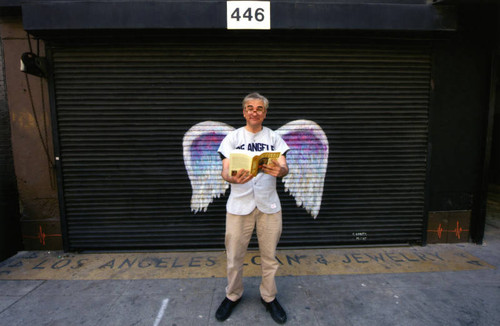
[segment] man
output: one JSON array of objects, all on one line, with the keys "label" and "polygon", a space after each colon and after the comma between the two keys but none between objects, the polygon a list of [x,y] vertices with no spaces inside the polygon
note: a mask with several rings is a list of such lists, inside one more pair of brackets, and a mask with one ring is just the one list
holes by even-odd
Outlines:
[{"label": "man", "polygon": [[[282,219],[280,202],[276,189],[276,178],[286,176],[288,172],[288,166],[284,154],[290,149],[282,138],[270,129],[262,125],[267,113],[269,102],[265,97],[257,93],[251,93],[243,99],[243,115],[246,120],[246,125],[228,134],[222,142],[218,150],[222,158],[222,177],[231,184],[231,191],[227,204],[225,245],[227,253],[227,272],[228,284],[226,288],[226,297],[221,304],[216,313],[217,320],[224,321],[229,317],[234,307],[240,302],[243,291],[243,264],[248,245],[255,226],[256,226],[261,259],[262,279],[260,286],[261,301],[276,322],[281,324],[286,322],[286,313],[276,299],[277,290],[275,280],[275,275],[279,265],[276,259],[275,253],[282,229]],[[262,166],[262,170],[254,178],[247,170],[241,169],[232,177],[229,172],[229,159],[231,150],[239,149],[263,152],[270,151],[281,152],[281,156],[270,164]]]}]

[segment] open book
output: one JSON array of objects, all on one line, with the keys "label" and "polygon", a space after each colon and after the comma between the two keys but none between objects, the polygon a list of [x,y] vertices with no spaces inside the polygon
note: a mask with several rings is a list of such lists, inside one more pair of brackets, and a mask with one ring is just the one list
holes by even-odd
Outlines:
[{"label": "open book", "polygon": [[235,150],[230,153],[230,175],[233,176],[241,169],[247,170],[255,177],[258,173],[263,163],[264,164],[271,164],[272,159],[278,159],[282,153],[278,152],[273,152],[255,153],[247,151],[241,150]]}]

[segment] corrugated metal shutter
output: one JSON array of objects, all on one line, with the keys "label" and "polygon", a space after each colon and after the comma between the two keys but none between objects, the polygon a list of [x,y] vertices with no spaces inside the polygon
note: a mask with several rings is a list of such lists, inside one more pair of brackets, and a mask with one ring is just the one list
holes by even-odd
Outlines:
[{"label": "corrugated metal shutter", "polygon": [[421,242],[423,234],[430,76],[430,48],[428,42],[378,39],[357,39],[349,42],[334,38],[282,33],[255,40],[253,34],[237,34],[234,39],[223,33],[210,39],[186,35],[153,42],[125,42],[54,43],[50,47],[54,70],[55,105],[61,162],[63,214],[67,228],[68,249],[200,249],[223,248],[226,195],[214,200],[206,212],[193,213],[190,208],[191,188],[183,161],[182,136],[196,123],[212,120],[238,127],[244,123],[240,101],[249,92],[258,91],[270,98],[271,106],[265,125],[274,130],[293,120],[308,119],[320,124],[328,139],[330,151],[321,209],[316,219],[296,205],[294,197],[284,191],[279,181],[284,218],[284,228],[280,247],[292,247]]},{"label": "corrugated metal shutter", "polygon": [[20,222],[18,189],[17,190],[12,151],[10,119],[7,98],[5,73],[4,66],[3,45],[0,41],[0,262],[15,254],[23,248]]}]

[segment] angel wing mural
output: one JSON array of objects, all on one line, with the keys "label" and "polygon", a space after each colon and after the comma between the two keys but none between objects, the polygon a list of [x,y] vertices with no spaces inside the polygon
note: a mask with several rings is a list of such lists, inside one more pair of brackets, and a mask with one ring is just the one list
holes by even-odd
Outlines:
[{"label": "angel wing mural", "polygon": [[[321,206],[324,183],[328,161],[329,145],[326,135],[320,126],[311,120],[295,120],[284,125],[276,131],[285,141],[291,149],[287,154],[287,160],[289,167],[289,173],[283,180],[286,189],[295,199],[298,207],[303,207],[314,219],[318,216]],[[186,132],[183,141],[183,148],[184,162],[192,187],[191,210],[195,213],[206,210],[213,199],[222,196],[230,185],[221,178],[222,165],[217,150],[224,137],[235,128],[221,122],[206,121],[195,125]]]},{"label": "angel wing mural", "polygon": [[287,154],[286,158],[289,168],[289,174],[282,179],[285,185],[285,191],[288,191],[295,199],[298,207],[304,207],[309,214],[315,219],[318,215],[320,210],[322,198],[324,183],[328,161],[329,147],[326,135],[320,126],[314,122],[309,120],[296,120],[284,125],[276,131],[284,140],[291,149]]},{"label": "angel wing mural", "polygon": [[222,122],[206,121],[197,124],[190,128],[184,136],[183,141],[183,152],[184,162],[191,184],[192,189],[191,210],[196,213],[202,210],[206,211],[210,203],[212,203],[214,198],[219,198],[227,189],[230,184],[221,178],[222,166],[220,158],[217,150],[221,142],[228,133],[235,129],[232,127]]}]

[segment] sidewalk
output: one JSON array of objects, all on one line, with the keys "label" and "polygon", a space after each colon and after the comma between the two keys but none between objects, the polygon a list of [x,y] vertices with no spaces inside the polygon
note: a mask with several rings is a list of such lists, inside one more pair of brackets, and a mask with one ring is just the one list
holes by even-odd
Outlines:
[{"label": "sidewalk", "polygon": [[[278,299],[288,313],[288,325],[362,325],[377,326],[400,325],[480,325],[485,326],[500,325],[500,259],[500,216],[490,214],[487,223],[484,245],[465,244],[427,245],[424,249],[430,252],[450,252],[456,256],[467,256],[472,269],[466,270],[453,266],[444,271],[388,272],[360,273],[356,270],[340,274],[324,275],[278,276],[277,280],[279,292]],[[220,276],[192,278],[163,278],[115,279],[121,275],[115,273],[112,279],[50,279],[52,275],[45,276],[40,279],[0,279],[0,326],[29,325],[152,325],[276,325],[260,302],[258,289],[260,278],[253,276],[245,278],[245,293],[241,302],[227,321],[220,323],[215,320],[215,311],[224,297],[225,278]],[[112,266],[108,263],[100,266],[105,269]],[[194,266],[198,266],[202,260],[198,259]],[[67,265],[69,272],[75,266]],[[410,262],[416,260],[407,255]],[[478,258],[471,261],[469,255]],[[365,264],[359,264],[363,269]]]}]

